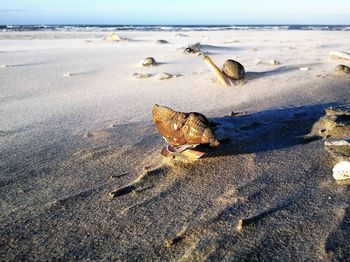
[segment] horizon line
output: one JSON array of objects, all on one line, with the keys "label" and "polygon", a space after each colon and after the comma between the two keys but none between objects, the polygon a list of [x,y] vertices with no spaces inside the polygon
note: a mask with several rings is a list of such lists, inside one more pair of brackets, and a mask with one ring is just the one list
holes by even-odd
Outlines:
[{"label": "horizon line", "polygon": [[311,23],[270,23],[247,23],[227,24],[206,24],[202,23],[198,24],[151,24],[153,23],[147,24],[143,24],[129,23],[131,24],[123,23],[117,24],[111,23],[66,23],[68,24],[60,23],[37,23],[33,24],[0,24],[0,26],[254,26],[252,25],[259,26],[283,26],[302,25],[306,25],[329,26],[350,26],[350,24],[341,24]]}]

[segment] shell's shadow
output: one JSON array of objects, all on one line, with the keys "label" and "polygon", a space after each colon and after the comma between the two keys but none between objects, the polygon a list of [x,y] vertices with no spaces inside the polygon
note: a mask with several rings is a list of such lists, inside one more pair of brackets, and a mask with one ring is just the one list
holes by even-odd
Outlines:
[{"label": "shell's shadow", "polygon": [[310,140],[303,137],[309,133],[313,125],[324,113],[324,109],[333,105],[329,103],[325,104],[310,105],[298,107],[273,109],[255,113],[236,116],[229,116],[213,118],[209,120],[213,125],[214,130],[221,143],[218,149],[209,149],[205,147],[199,148],[208,152],[207,157],[213,157],[237,154],[258,152],[276,150],[310,142]]}]

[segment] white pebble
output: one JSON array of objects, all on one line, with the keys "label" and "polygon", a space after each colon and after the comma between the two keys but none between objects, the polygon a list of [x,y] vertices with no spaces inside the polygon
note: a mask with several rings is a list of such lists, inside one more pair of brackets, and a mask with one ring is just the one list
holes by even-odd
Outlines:
[{"label": "white pebble", "polygon": [[281,63],[279,61],[274,59],[275,60],[271,60],[268,62],[272,65],[278,65]]},{"label": "white pebble", "polygon": [[69,73],[65,73],[64,72],[63,77],[70,77],[72,75]]},{"label": "white pebble", "polygon": [[4,64],[0,66],[0,68],[6,68],[8,66]]},{"label": "white pebble", "polygon": [[298,69],[300,69],[300,71],[308,71],[310,69],[307,67],[302,67]]},{"label": "white pebble", "polygon": [[333,175],[334,179],[339,180],[349,179],[350,177],[350,162],[348,161],[342,161],[338,163],[333,167]]}]

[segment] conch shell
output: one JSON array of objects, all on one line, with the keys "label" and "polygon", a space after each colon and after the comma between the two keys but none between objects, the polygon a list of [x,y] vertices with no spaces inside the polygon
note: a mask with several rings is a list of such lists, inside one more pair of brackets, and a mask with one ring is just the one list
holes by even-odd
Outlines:
[{"label": "conch shell", "polygon": [[209,122],[205,116],[199,113],[193,112],[187,113],[177,112],[169,108],[164,106],[154,105],[152,112],[152,119],[157,128],[159,132],[167,142],[169,144],[173,146],[187,145],[191,145],[208,144],[212,147],[216,147],[220,144],[214,133],[211,128]]}]

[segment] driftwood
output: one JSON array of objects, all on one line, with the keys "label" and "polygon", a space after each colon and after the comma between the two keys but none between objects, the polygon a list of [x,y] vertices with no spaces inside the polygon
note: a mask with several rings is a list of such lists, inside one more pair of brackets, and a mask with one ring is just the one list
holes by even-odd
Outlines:
[{"label": "driftwood", "polygon": [[221,84],[225,86],[229,86],[230,84],[228,80],[222,72],[214,63],[210,58],[209,56],[205,56],[204,58],[204,62],[208,65],[209,68],[216,77],[220,82]]}]

